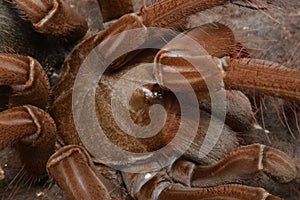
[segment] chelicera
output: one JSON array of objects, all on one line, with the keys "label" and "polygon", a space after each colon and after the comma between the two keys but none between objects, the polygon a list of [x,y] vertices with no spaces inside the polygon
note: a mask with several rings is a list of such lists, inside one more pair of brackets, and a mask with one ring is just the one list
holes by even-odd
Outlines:
[{"label": "chelicera", "polygon": [[[15,143],[25,169],[34,176],[40,176],[48,173],[56,182],[70,199],[122,199],[126,198],[143,199],[281,199],[281,191],[273,188],[285,187],[290,184],[298,185],[298,167],[291,158],[282,151],[260,144],[240,145],[234,130],[240,132],[251,129],[255,123],[250,104],[246,97],[240,92],[230,92],[217,83],[217,90],[227,94],[227,106],[228,112],[225,120],[226,124],[218,141],[211,152],[204,159],[197,158],[209,121],[213,118],[218,121],[218,116],[210,116],[210,99],[202,77],[185,61],[184,56],[198,57],[192,52],[191,56],[187,48],[181,48],[176,41],[181,35],[173,38],[162,51],[156,52],[149,51],[139,52],[132,52],[114,62],[103,76],[97,87],[95,104],[99,123],[110,140],[120,147],[128,151],[138,153],[155,151],[166,145],[174,138],[182,117],[178,103],[173,93],[168,89],[168,85],[174,85],[184,94],[184,88],[180,88],[181,83],[174,79],[172,73],[165,66],[177,69],[190,83],[195,92],[201,108],[202,117],[197,130],[197,134],[190,147],[182,157],[159,171],[151,171],[144,173],[113,172],[122,176],[122,180],[112,181],[107,174],[111,170],[99,165],[101,159],[89,154],[83,145],[72,119],[72,97],[75,79],[81,65],[92,50],[106,39],[122,32],[136,28],[155,27],[181,29],[185,18],[197,12],[217,6],[223,5],[230,2],[221,0],[207,1],[164,1],[142,9],[140,14],[125,14],[132,11],[129,1],[115,3],[116,8],[122,8],[118,16],[107,12],[107,1],[99,1],[103,12],[104,20],[111,20],[124,15],[101,32],[91,36],[85,35],[88,28],[85,20],[62,1],[20,1],[12,0],[11,2],[30,22],[37,32],[59,38],[65,49],[70,48],[70,44],[82,40],[72,51],[64,62],[60,78],[51,89],[46,74],[37,60],[27,55],[0,54],[1,67],[0,84],[9,88],[8,109],[0,113],[0,122],[1,130],[0,145],[1,149]],[[219,23],[204,25],[184,32],[200,44],[208,52],[209,64],[218,66],[217,76],[222,77],[227,88],[243,90],[254,90],[265,94],[299,101],[299,71],[285,68],[270,62],[248,58],[248,52],[243,53],[234,40],[234,35],[228,27]],[[129,104],[131,118],[137,125],[144,126],[151,123],[148,111],[153,104],[161,104],[167,111],[167,123],[157,136],[146,139],[139,139],[128,136],[118,127],[113,118],[111,108],[111,100],[115,82],[125,73],[139,66],[140,62],[156,63],[151,71],[142,69],[140,73],[149,74],[148,79],[138,80],[142,86],[134,92]],[[265,80],[270,75],[275,76],[276,80],[267,82]],[[62,147],[55,150],[56,138],[59,142]],[[285,73],[290,79],[275,75]],[[116,189],[124,185],[126,189]],[[45,107],[50,114],[44,111]]]}]

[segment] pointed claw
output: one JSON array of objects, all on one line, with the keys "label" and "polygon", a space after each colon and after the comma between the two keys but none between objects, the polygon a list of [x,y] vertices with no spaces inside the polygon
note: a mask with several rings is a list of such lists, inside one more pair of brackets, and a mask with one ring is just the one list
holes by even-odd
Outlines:
[{"label": "pointed claw", "polygon": [[11,88],[11,94],[9,98],[9,106],[12,107],[28,104],[34,105],[41,108],[45,107],[47,103],[50,89],[50,85],[47,76],[45,72],[40,65],[36,60],[30,57],[6,54],[0,54],[0,85],[9,85]]},{"label": "pointed claw", "polygon": [[60,37],[69,42],[73,42],[78,40],[82,38],[85,34],[88,28],[87,24],[84,18],[77,13],[69,6],[61,0],[55,0],[57,1],[49,0],[13,0],[13,2],[29,19],[32,23],[35,29],[39,32],[48,34]]},{"label": "pointed claw", "polygon": [[19,150],[20,156],[25,168],[30,174],[35,175],[42,175],[46,173],[45,166],[47,161],[50,156],[54,151],[54,147],[56,128],[55,124],[49,114],[42,110],[32,106],[24,106],[20,107],[17,107],[4,111],[0,113],[0,150],[14,143],[17,143],[17,149]]},{"label": "pointed claw", "polygon": [[187,200],[185,199],[194,200],[204,199],[208,200],[212,199],[233,200],[231,199],[240,200],[280,200],[281,198],[272,195],[268,193],[262,188],[251,187],[239,185],[221,185],[221,186],[206,188],[185,188],[177,186],[173,186],[163,191],[159,196],[158,200],[169,200],[173,199],[180,200]]},{"label": "pointed claw", "polygon": [[49,175],[54,178],[60,187],[65,191],[67,196],[71,199],[84,199],[88,200],[99,199],[110,199],[107,189],[99,179],[96,174],[94,167],[89,155],[82,147],[76,146],[67,146],[58,150],[49,160],[47,164],[47,167]]}]

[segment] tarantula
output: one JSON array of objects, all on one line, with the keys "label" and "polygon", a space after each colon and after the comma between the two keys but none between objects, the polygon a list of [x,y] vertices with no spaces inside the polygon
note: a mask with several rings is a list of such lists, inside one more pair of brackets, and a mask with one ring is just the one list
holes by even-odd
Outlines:
[{"label": "tarantula", "polygon": [[[226,26],[220,23],[208,23],[192,29],[185,29],[183,25],[187,17],[198,12],[229,3],[225,0],[200,1],[182,0],[165,0],[151,6],[142,8],[139,14],[134,14],[130,1],[98,1],[105,21],[109,21],[119,18],[100,32],[93,35],[86,33],[88,28],[86,21],[63,1],[59,0],[21,1],[20,0],[1,1],[0,8],[4,7],[6,12],[13,16],[12,4],[26,21],[20,19],[18,24],[8,27],[15,32],[21,28],[31,31],[4,36],[0,58],[1,67],[0,80],[2,86],[3,108],[7,103],[9,108],[0,113],[0,149],[15,143],[25,170],[33,176],[41,176],[47,173],[52,177],[70,199],[195,199],[277,199],[290,195],[285,193],[286,188],[299,185],[299,176],[298,167],[291,158],[280,150],[260,144],[250,144],[243,147],[235,131],[244,132],[254,128],[255,120],[249,100],[243,93],[226,89],[250,90],[265,94],[299,101],[299,71],[285,68],[274,63],[251,58],[247,50],[235,41],[232,31]],[[120,128],[113,111],[114,109],[128,109],[130,118],[142,130],[166,120],[164,124],[157,135],[149,137],[136,137],[129,135]],[[113,159],[105,138],[126,152],[143,153],[159,151],[165,146],[171,146],[149,162],[147,156],[127,158],[122,154]],[[95,130],[88,120],[91,109],[97,110],[95,118],[104,131],[105,136],[99,145],[94,143],[96,136],[82,135],[82,131],[87,131],[86,127]],[[96,68],[101,68],[101,62],[108,64],[107,69],[97,83],[92,105],[87,103],[91,94],[87,86],[93,74],[99,72],[91,64],[98,61]],[[107,59],[127,44],[135,46],[153,45],[153,38],[157,39],[154,43],[164,44],[160,51],[151,49],[130,51],[111,60]],[[47,75],[36,59],[40,60],[43,65],[57,67],[67,54],[58,79],[51,88]],[[206,151],[205,141],[211,120],[215,122],[212,131],[221,131],[217,142],[209,141],[213,149]],[[158,104],[163,106],[166,111],[165,119],[153,117],[151,107]],[[200,121],[186,114],[183,108],[193,110],[187,114],[202,112]],[[99,52],[100,62],[90,55],[93,50],[100,47],[104,52]],[[170,28],[174,31],[156,32],[150,27]],[[133,38],[135,29],[141,30],[145,37]],[[185,78],[191,87],[187,87],[181,82],[176,73]],[[182,123],[186,125],[182,136],[176,137]],[[138,87],[129,92],[128,86],[133,82],[138,82]],[[222,105],[226,101],[227,115],[222,118]],[[252,9],[259,8],[247,1],[240,1]],[[209,67],[200,72],[193,67],[196,65]],[[94,147],[100,148],[104,157],[96,155]],[[196,44],[196,48],[185,39],[187,35]],[[120,123],[125,129],[129,127],[126,119]],[[24,46],[19,47],[20,38],[26,38]],[[76,99],[77,88],[83,101]],[[14,43],[6,43],[6,37],[11,37]],[[87,66],[88,71],[81,72],[81,66]],[[182,99],[178,99],[178,94],[182,96],[186,105],[181,104]],[[23,55],[8,54],[9,50]],[[192,88],[194,96],[186,93]],[[116,12],[108,12],[110,5]],[[121,98],[130,94],[128,101]],[[133,77],[127,78],[128,73],[134,73]],[[80,125],[76,124],[79,119],[83,119]],[[271,75],[275,79],[266,81]],[[174,30],[184,31],[182,35]],[[211,104],[217,102],[216,108]],[[282,78],[281,72],[287,76]]]}]

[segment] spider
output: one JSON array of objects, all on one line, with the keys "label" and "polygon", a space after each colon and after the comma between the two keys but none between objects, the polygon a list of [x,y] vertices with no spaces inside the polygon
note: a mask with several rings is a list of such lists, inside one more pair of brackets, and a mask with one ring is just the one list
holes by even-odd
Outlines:
[{"label": "spider", "polygon": [[[158,26],[164,28],[182,29],[182,24],[188,16],[202,10],[223,5],[230,2],[217,0],[211,1],[164,1],[141,10],[139,15],[133,14],[125,15],[110,25],[103,31],[92,36],[86,35],[87,22],[62,1],[14,1],[10,1],[36,30],[52,41],[56,37],[61,38],[56,42],[60,45],[57,50],[69,55],[64,62],[59,79],[51,89],[50,101],[49,96],[50,85],[46,75],[37,60],[26,55],[1,54],[2,71],[0,75],[1,85],[9,86],[8,104],[10,108],[0,113],[1,125],[1,149],[15,143],[25,170],[34,176],[42,176],[47,171],[70,199],[122,199],[126,198],[143,199],[280,199],[287,187],[298,184],[298,168],[292,159],[280,150],[259,144],[252,144],[240,147],[240,143],[234,130],[241,132],[251,129],[255,123],[250,104],[242,93],[226,91],[221,85],[217,83],[218,90],[227,94],[228,110],[225,120],[226,124],[218,141],[207,155],[200,159],[198,150],[203,141],[210,120],[221,122],[218,115],[212,116],[207,113],[213,110],[210,104],[212,100],[207,95],[207,89],[200,75],[183,59],[185,54],[194,52],[183,48],[180,40],[183,36],[179,34],[155,35],[165,40],[166,46],[160,51],[147,50],[142,52],[133,51],[122,56],[110,64],[108,71],[104,73],[96,88],[95,103],[97,118],[107,137],[116,145],[127,151],[138,153],[155,151],[172,142],[179,128],[180,120],[185,117],[180,111],[180,106],[175,94],[168,87],[176,86],[180,94],[184,94],[186,88],[173,77],[173,71],[166,67],[177,68],[196,92],[197,106],[203,108],[200,121],[196,121],[197,127],[195,140],[184,137],[177,144],[180,148],[180,144],[190,140],[191,144],[182,157],[174,159],[169,165],[159,170],[144,172],[139,167],[132,171],[116,171],[100,164],[103,159],[90,154],[85,148],[90,149],[77,133],[78,129],[73,122],[72,101],[76,76],[80,71],[81,65],[92,50],[108,38],[131,29]],[[247,58],[249,53],[235,43],[233,34],[227,26],[218,23],[204,25],[184,32],[207,50],[208,65],[218,66],[217,77],[221,75],[224,79],[225,85],[235,89],[247,89],[285,98],[299,100],[297,87],[299,71],[281,68],[275,64]],[[129,93],[126,89],[113,93],[116,88],[114,84],[125,74],[137,68],[139,73],[148,76],[136,80],[142,86],[135,90],[129,100],[130,116],[135,123],[143,127],[153,123],[149,114],[150,106],[161,104],[167,111],[165,125],[158,135],[144,139],[138,139],[125,135],[114,120],[112,112],[112,100],[118,92],[124,94]],[[285,73],[297,80],[292,85],[284,84],[277,86],[275,81],[267,85],[263,78],[271,73]],[[100,1],[104,20],[110,20],[132,11],[131,7],[123,10],[114,4],[120,12],[117,17],[107,12],[106,1]],[[142,160],[131,159],[128,163],[116,162],[107,164],[126,167]],[[139,68],[141,63],[155,63],[154,68]],[[79,116],[84,118],[84,110],[90,106],[80,105]],[[34,47],[36,52],[32,53],[43,57],[48,57],[39,52],[39,47]],[[57,138],[59,145],[65,145],[55,152],[55,142]],[[70,50],[79,39],[83,40],[69,53]],[[253,70],[262,76],[249,75]],[[123,105],[123,100],[117,99],[117,104]],[[125,78],[124,86],[132,81]],[[112,45],[113,50],[118,50],[118,46]],[[47,108],[50,114],[46,113],[42,108]],[[195,123],[192,119],[188,119],[191,124]],[[37,37],[45,37],[37,33]],[[110,149],[104,152],[109,153]]]}]

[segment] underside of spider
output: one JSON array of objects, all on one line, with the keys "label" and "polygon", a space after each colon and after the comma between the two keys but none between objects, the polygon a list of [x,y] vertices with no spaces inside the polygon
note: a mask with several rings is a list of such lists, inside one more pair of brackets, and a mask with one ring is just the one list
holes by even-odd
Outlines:
[{"label": "underside of spider", "polygon": [[[252,58],[248,51],[237,42],[231,29],[218,22],[210,23],[191,29],[184,28],[185,19],[195,13],[230,3],[226,0],[197,1],[187,0],[165,0],[148,7],[143,7],[138,14],[133,13],[131,1],[98,1],[105,22],[115,20],[102,31],[95,34],[90,34],[86,20],[62,0],[14,0],[6,1],[2,0],[0,6],[11,10],[13,6],[24,19],[24,28],[32,29],[38,41],[46,40],[41,44],[32,44],[29,50],[22,47],[18,54],[7,53],[6,49],[1,49],[0,60],[0,86],[8,89],[2,94],[1,105],[8,105],[0,114],[0,150],[13,145],[19,153],[24,168],[30,175],[38,177],[48,174],[59,186],[69,199],[143,199],[147,200],[192,199],[226,199],[266,200],[281,199],[289,195],[285,190],[289,187],[299,187],[299,166],[285,153],[277,149],[260,144],[241,145],[242,132],[254,129],[256,123],[249,100],[241,91],[251,91],[294,101],[300,101],[300,71],[288,68],[272,62]],[[76,117],[82,119],[81,123],[86,125],[91,106],[96,112],[95,116],[105,135],[99,144],[108,158],[113,149],[109,149],[106,138],[114,145],[126,152],[151,155],[166,146],[173,146],[152,160],[156,165],[150,162],[144,157],[131,156],[124,162],[125,157],[119,156],[119,160],[103,158],[96,155],[92,150],[95,138],[81,135],[81,125],[76,124]],[[53,40],[58,45],[57,49],[67,56],[63,63],[58,80],[50,83],[46,73],[38,60],[47,63],[56,47],[38,51]],[[130,135],[119,126],[114,109],[120,114],[122,109],[127,110],[128,118],[120,123],[131,131],[130,124],[134,124],[140,132],[164,121],[163,125],[153,137],[136,137]],[[91,94],[87,87],[92,75],[109,59],[106,70],[96,84],[93,103],[86,104]],[[127,45],[142,47],[156,43],[162,44],[159,49],[136,50],[120,55],[115,59],[109,60],[114,54]],[[89,73],[82,73],[81,67],[96,60],[89,60],[90,53],[100,46],[102,50],[97,56],[102,58],[97,67],[89,66]],[[211,138],[207,142],[213,147],[207,152],[202,150],[207,141],[207,133],[220,132],[216,141]],[[153,114],[152,107],[157,105],[165,109],[165,118],[160,118]],[[183,108],[200,113],[201,119],[197,120],[186,113]],[[177,136],[182,124],[188,124],[183,129],[184,135],[178,140]],[[252,9],[259,8],[250,1],[241,1]],[[80,91],[82,101],[75,98],[78,86]],[[17,48],[4,41],[0,48],[8,47]],[[140,30],[142,34],[127,34],[133,30]],[[172,31],[156,32],[154,27]],[[133,90],[129,87],[132,83],[139,84]],[[184,96],[185,108],[178,95]],[[114,172],[119,179],[115,180],[110,177]],[[3,172],[0,167],[0,182],[3,177]],[[222,116],[223,106],[226,110],[226,115]],[[180,150],[180,156],[171,152]],[[164,165],[158,169],[150,166]],[[193,90],[193,95],[188,94],[189,89]],[[41,58],[33,58],[34,55],[41,55]],[[80,73],[84,78],[78,81]],[[136,74],[127,78],[126,74]],[[129,99],[123,98],[130,93]],[[109,12],[109,8],[113,8],[114,12]],[[210,127],[211,120],[215,126]],[[194,130],[193,138],[189,137]],[[21,37],[27,37],[25,32]]]}]

